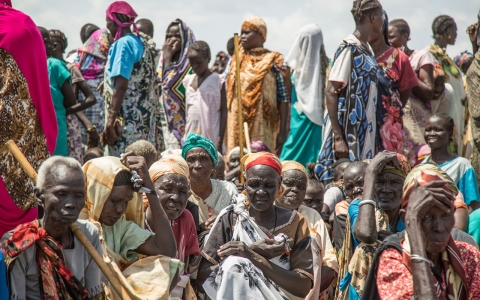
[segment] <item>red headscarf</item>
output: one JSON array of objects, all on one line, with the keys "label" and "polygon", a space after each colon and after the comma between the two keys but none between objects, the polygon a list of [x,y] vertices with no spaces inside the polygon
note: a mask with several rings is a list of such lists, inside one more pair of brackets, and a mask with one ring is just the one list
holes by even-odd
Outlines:
[{"label": "red headscarf", "polygon": [[[123,28],[133,25],[135,31],[140,38],[138,29],[135,24],[134,20],[138,15],[128,3],[124,1],[116,1],[111,4],[107,9],[106,13],[108,18],[116,23],[119,26],[115,35],[115,41],[121,37],[121,33]],[[131,19],[123,24],[117,17],[115,13],[116,13],[122,14],[127,16]]]},{"label": "red headscarf", "polygon": [[268,152],[256,152],[258,153],[253,153],[245,155],[241,160],[242,164],[244,164],[246,170],[256,165],[264,165],[268,166],[272,168],[280,175],[282,174],[282,165],[280,161],[276,155]]}]

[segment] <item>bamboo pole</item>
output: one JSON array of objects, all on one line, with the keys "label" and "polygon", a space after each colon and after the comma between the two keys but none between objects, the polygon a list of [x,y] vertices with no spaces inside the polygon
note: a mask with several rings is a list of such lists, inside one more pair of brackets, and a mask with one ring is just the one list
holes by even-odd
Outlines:
[{"label": "bamboo pole", "polygon": [[[123,295],[123,287],[118,279],[113,272],[104,261],[96,249],[91,243],[86,236],[80,229],[78,225],[75,222],[69,225],[69,226],[72,231],[88,252],[92,257],[111,284],[111,287],[116,291],[118,295]],[[37,180],[37,173],[31,165],[13,140],[10,140],[5,143],[9,150],[35,184]]]},{"label": "bamboo pole", "polygon": [[247,122],[242,123],[244,124],[244,129],[246,145],[249,152],[250,153],[252,153],[251,147],[251,143],[249,135],[248,125]]},{"label": "bamboo pole", "polygon": [[[243,121],[243,108],[241,90],[240,72],[240,68],[239,47],[240,47],[239,42],[239,38],[238,33],[234,34],[235,58],[235,62],[236,70],[235,79],[236,87],[237,103],[238,121],[239,138],[240,158],[242,158],[244,154],[243,151],[243,125],[242,127]],[[244,168],[243,164],[240,164],[240,171],[239,182],[242,183],[244,182],[243,172]]]}]

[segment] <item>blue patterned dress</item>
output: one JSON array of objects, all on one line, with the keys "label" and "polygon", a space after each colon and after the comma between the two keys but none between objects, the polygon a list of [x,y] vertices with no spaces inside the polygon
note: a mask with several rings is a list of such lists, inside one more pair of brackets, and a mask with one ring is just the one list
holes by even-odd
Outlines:
[{"label": "blue patterned dress", "polygon": [[[343,51],[351,51],[351,55],[346,57],[351,58],[351,72],[347,83],[340,95],[338,105],[338,119],[343,131],[349,150],[349,157],[351,161],[359,160],[372,159],[375,154],[375,144],[377,132],[376,115],[378,77],[377,76],[378,67],[376,62],[369,50],[349,39],[341,44],[335,55],[334,62],[334,68],[336,63],[344,64],[345,63],[337,59]],[[322,146],[315,171],[319,176],[320,180],[325,181],[330,181],[334,178],[331,168],[335,161],[334,139],[334,135],[331,124],[330,118],[327,111],[324,119],[323,140]]]}]

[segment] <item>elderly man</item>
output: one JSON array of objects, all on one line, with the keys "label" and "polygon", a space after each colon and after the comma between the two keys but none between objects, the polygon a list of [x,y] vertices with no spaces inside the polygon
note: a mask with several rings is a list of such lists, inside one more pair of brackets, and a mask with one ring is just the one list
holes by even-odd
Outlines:
[{"label": "elderly man", "polygon": [[69,228],[69,224],[76,222],[81,229],[100,254],[102,254],[98,231],[94,225],[86,221],[76,220],[85,204],[85,181],[82,169],[79,163],[73,158],[55,156],[46,160],[39,169],[35,195],[38,201],[43,204],[44,214],[42,219],[20,225],[15,229],[5,234],[2,240],[3,253],[7,265],[9,286],[12,299],[100,299],[103,278],[100,269],[77,238]]}]

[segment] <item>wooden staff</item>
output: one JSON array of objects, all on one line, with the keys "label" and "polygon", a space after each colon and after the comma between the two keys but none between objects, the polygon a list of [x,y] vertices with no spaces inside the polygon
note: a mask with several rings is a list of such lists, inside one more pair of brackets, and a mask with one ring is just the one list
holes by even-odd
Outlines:
[{"label": "wooden staff", "polygon": [[[75,222],[69,225],[70,228],[79,241],[80,241],[87,251],[92,257],[111,284],[112,288],[116,291],[118,295],[123,295],[123,287],[118,279],[111,269],[107,265],[96,249],[89,240],[76,223]],[[11,153],[31,179],[36,185],[37,177],[37,173],[31,165],[13,140],[6,141],[6,145]]]},{"label": "wooden staff", "polygon": [[[242,128],[243,120],[243,108],[241,92],[240,69],[239,46],[240,48],[238,33],[234,33],[235,58],[236,72],[235,76],[236,88],[237,99],[238,105],[237,103],[238,120],[239,140],[240,154],[240,158],[242,158],[244,154],[243,151],[243,126]],[[240,171],[239,182],[244,183],[243,173],[244,169],[243,164],[240,164]]]},{"label": "wooden staff", "polygon": [[251,152],[252,154],[251,146],[251,142],[250,140],[248,126],[247,122],[242,123],[244,124],[245,139],[247,148],[250,154]]}]

